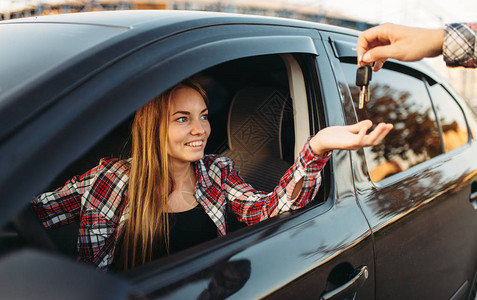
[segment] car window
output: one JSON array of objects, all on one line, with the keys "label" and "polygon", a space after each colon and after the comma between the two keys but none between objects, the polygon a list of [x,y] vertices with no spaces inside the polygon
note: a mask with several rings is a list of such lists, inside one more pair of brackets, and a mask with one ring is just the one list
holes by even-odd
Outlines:
[{"label": "car window", "polygon": [[365,104],[365,109],[358,110],[359,87],[355,85],[356,64],[343,63],[342,65],[353,99],[359,120],[370,119],[375,124],[382,122],[389,122],[394,124],[394,128],[381,144],[365,149],[366,161],[371,179],[376,182],[414,166],[443,153],[439,132],[431,102],[424,82],[417,78],[394,70],[384,69],[374,74],[370,85],[370,102]]},{"label": "car window", "polygon": [[[309,118],[296,118],[294,114],[298,111],[307,115],[307,100],[303,78],[299,80],[301,70],[293,54],[286,55],[266,55],[234,60],[204,70],[192,76],[207,92],[209,100],[209,119],[212,129],[206,149],[206,154],[216,154],[231,158],[244,180],[258,190],[269,192],[273,190],[281,178],[293,163],[296,157],[295,144],[300,143],[300,151],[305,141],[296,141],[297,132],[309,133]],[[100,141],[88,152],[63,170],[44,192],[55,190],[77,175],[83,174],[96,166],[102,157],[118,157],[122,159],[129,159],[131,150],[130,131],[132,120],[131,116]],[[73,224],[50,230],[49,234],[55,243],[61,244],[58,250],[73,258],[76,254],[76,243],[79,225],[77,221]],[[226,221],[229,232],[245,227],[231,212],[227,211]],[[289,79],[293,74],[294,78],[292,84]]]},{"label": "car window", "polygon": [[440,84],[435,84],[428,87],[434,104],[441,129],[444,146],[446,152],[457,148],[467,143],[468,141],[468,131],[464,115],[461,109],[454,99],[450,95]]}]

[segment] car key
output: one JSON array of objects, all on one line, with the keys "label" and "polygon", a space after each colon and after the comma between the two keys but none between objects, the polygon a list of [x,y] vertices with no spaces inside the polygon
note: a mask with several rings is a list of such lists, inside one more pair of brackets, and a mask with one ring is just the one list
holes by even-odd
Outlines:
[{"label": "car key", "polygon": [[362,66],[357,69],[356,80],[356,85],[360,87],[359,102],[359,109],[363,109],[364,105],[364,102],[369,102],[370,97],[369,88],[369,84],[372,78],[372,71],[371,66],[367,65],[363,66]]}]

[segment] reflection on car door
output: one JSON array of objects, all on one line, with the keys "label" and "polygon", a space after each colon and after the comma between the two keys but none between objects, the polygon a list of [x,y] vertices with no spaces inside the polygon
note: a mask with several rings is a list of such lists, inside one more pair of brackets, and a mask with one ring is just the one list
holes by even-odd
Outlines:
[{"label": "reflection on car door", "polygon": [[[477,222],[476,213],[469,201],[471,186],[476,179],[477,165],[472,157],[476,147],[468,141],[469,136],[463,113],[451,97],[444,99],[442,93],[435,93],[437,102],[433,107],[427,92],[436,88],[438,84],[413,76],[412,70],[395,66],[392,70],[384,69],[375,75],[371,87],[372,100],[366,112],[358,111],[360,119],[365,116],[376,122],[386,120],[394,122],[394,134],[390,134],[381,146],[368,149],[354,160],[355,167],[366,165],[368,170],[355,174],[359,200],[372,227],[375,241],[376,259],[376,298],[381,299],[445,299],[453,297],[459,298],[467,294],[476,268],[477,234]],[[352,79],[348,78],[353,97],[357,99],[357,92]],[[447,112],[437,119],[434,111],[443,113],[443,106]],[[349,71],[351,67],[343,63],[343,68]]]}]

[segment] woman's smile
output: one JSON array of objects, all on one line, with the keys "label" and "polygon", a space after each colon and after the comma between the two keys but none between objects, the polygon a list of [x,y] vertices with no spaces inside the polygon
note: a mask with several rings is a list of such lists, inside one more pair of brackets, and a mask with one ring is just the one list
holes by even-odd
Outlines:
[{"label": "woman's smile", "polygon": [[203,140],[196,140],[198,141],[193,141],[186,143],[187,146],[198,147],[202,146],[204,142]]},{"label": "woman's smile", "polygon": [[201,159],[204,155],[204,151],[207,139],[211,131],[208,119],[208,112],[206,104],[203,98],[198,92],[191,88],[186,87],[178,90],[173,93],[170,106],[170,119],[168,133],[168,154],[170,159],[176,162],[194,162]]}]

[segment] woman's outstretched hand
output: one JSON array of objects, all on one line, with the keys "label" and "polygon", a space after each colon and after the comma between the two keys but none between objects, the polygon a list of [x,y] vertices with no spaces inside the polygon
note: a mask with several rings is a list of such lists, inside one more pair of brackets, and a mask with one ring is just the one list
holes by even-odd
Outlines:
[{"label": "woman's outstretched hand", "polygon": [[352,150],[356,150],[364,147],[373,146],[379,144],[394,126],[392,124],[384,123],[379,123],[374,130],[367,134],[367,130],[372,127],[372,122],[369,120],[365,120],[355,124],[346,126],[337,126],[327,127],[319,131],[310,141],[310,145],[313,152],[318,155],[321,155],[327,152],[335,149]]}]

